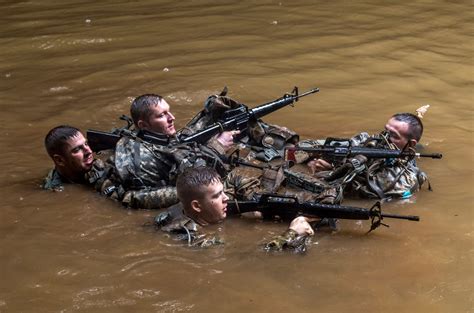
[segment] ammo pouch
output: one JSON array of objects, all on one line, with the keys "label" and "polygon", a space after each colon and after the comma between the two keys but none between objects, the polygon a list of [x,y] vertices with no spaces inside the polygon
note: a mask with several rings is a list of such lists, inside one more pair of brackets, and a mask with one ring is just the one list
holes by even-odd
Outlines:
[{"label": "ammo pouch", "polygon": [[245,106],[239,102],[226,96],[227,92],[227,87],[225,87],[222,92],[218,95],[212,95],[207,98],[204,104],[204,108],[190,120],[180,132],[180,135],[188,136],[213,124],[217,122],[222,119],[225,112],[229,110],[237,109],[241,108]]},{"label": "ammo pouch", "polygon": [[260,120],[256,122],[249,123],[249,135],[251,139],[255,145],[267,148],[272,148],[278,150],[282,150],[288,144],[296,144],[299,140],[299,135],[285,127],[280,127],[282,126],[268,124]]},{"label": "ammo pouch", "polygon": [[261,161],[268,162],[276,158],[283,157],[285,147],[288,145],[295,145],[299,140],[299,135],[285,127],[267,124],[260,120],[253,123],[249,123],[249,135],[251,140],[251,144],[255,147],[252,148],[257,151],[256,158]]},{"label": "ammo pouch", "polygon": [[209,147],[192,142],[187,144],[180,144],[163,148],[161,153],[171,160],[172,165],[169,174],[169,181],[174,182],[179,174],[183,172],[186,168],[193,167],[207,166],[212,167],[218,172],[221,177],[225,177],[229,171],[229,166],[224,163],[218,154]]},{"label": "ammo pouch", "polygon": [[282,183],[285,179],[285,177],[283,167],[281,167],[277,170],[273,169],[265,169],[263,172],[261,179],[261,187],[268,193],[275,193],[279,188]]}]

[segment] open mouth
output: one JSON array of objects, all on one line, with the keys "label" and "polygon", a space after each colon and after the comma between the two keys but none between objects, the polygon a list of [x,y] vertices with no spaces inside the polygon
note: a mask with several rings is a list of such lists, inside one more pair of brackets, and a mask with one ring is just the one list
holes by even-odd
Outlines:
[{"label": "open mouth", "polygon": [[84,163],[88,165],[91,165],[93,162],[93,157],[94,156],[90,155],[85,159]]}]

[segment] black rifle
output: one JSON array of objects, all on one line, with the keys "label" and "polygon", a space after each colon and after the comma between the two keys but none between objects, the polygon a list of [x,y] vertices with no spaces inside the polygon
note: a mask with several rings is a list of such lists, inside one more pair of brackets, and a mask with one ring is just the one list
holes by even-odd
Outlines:
[{"label": "black rifle", "polygon": [[258,200],[254,201],[229,201],[227,204],[227,213],[229,216],[248,212],[260,211],[265,218],[277,216],[283,219],[292,219],[300,215],[310,217],[343,219],[362,220],[371,220],[371,228],[369,232],[375,229],[381,225],[388,226],[382,222],[383,218],[388,218],[401,219],[413,221],[420,221],[419,216],[402,215],[382,213],[380,202],[376,202],[370,209],[348,206],[325,204],[314,202],[299,202],[296,197],[273,194],[262,194]]},{"label": "black rifle", "polygon": [[341,159],[358,155],[363,155],[369,159],[374,158],[400,158],[427,157],[437,159],[442,159],[442,153],[430,153],[432,154],[418,153],[413,151],[390,149],[371,148],[365,147],[332,146],[320,145],[322,146],[309,148],[301,147],[287,148],[285,151],[285,159],[291,161],[295,161],[295,151],[303,151],[315,156],[319,156],[333,160]]},{"label": "black rifle", "polygon": [[103,150],[110,149],[114,149],[118,141],[124,136],[128,136],[134,138],[138,138],[141,140],[151,143],[161,145],[168,145],[172,141],[172,137],[168,136],[158,133],[151,132],[146,130],[140,130],[137,134],[128,129],[119,129],[112,132],[104,132],[102,131],[89,129],[87,132],[87,137],[88,143],[91,149],[96,152]]},{"label": "black rifle", "polygon": [[180,138],[180,142],[193,142],[204,143],[220,132],[234,130],[244,130],[247,128],[249,121],[255,121],[262,117],[280,109],[288,105],[291,105],[300,98],[314,93],[319,92],[319,88],[315,88],[301,94],[298,93],[298,88],[295,86],[291,94],[286,94],[282,97],[273,101],[260,105],[252,109],[249,109],[243,105],[235,109],[225,111],[219,122],[216,123],[204,129],[184,138]]},{"label": "black rifle", "polygon": [[[298,93],[298,88],[295,86],[291,94],[286,94],[282,97],[273,101],[263,104],[251,109],[243,105],[235,109],[225,111],[221,119],[217,122],[206,128],[191,135],[177,138],[177,143],[184,143],[195,142],[203,144],[220,132],[232,130],[245,130],[249,122],[260,118],[295,102],[300,98],[314,93],[319,92],[319,88],[315,88],[301,94]],[[93,151],[98,151],[108,149],[114,149],[116,144],[122,135],[131,135],[129,129],[122,129],[111,133],[94,130],[87,130],[87,137],[90,146]],[[150,142],[155,144],[166,145],[172,142],[171,138],[161,134],[146,131],[142,131],[135,135],[145,141]]]}]

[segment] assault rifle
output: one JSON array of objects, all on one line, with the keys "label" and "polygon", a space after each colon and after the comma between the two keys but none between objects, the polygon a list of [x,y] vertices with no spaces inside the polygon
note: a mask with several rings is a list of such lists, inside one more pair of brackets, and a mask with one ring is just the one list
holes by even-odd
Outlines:
[{"label": "assault rifle", "polygon": [[234,130],[244,130],[247,128],[249,121],[256,120],[263,117],[288,105],[291,105],[300,98],[314,93],[319,92],[319,88],[315,88],[301,94],[298,93],[298,87],[295,86],[291,94],[286,94],[282,97],[273,101],[263,104],[251,109],[243,105],[237,108],[225,111],[219,122],[216,123],[196,133],[184,138],[180,138],[180,142],[186,143],[187,142],[193,142],[204,143],[220,132]]},{"label": "assault rifle", "polygon": [[[282,97],[270,102],[263,104],[251,109],[244,105],[237,108],[225,111],[219,121],[191,135],[178,137],[176,143],[184,143],[195,142],[203,144],[220,132],[234,130],[245,130],[249,122],[263,117],[286,106],[298,101],[298,99],[313,93],[319,92],[319,88],[314,88],[301,94],[298,93],[298,87],[294,87],[292,93],[286,94]],[[94,130],[87,130],[87,138],[90,146],[93,151],[98,151],[108,149],[113,149],[122,135],[129,135],[132,133],[127,129],[120,129],[112,133]],[[161,134],[145,131],[140,131],[136,136],[147,142],[162,145],[167,145],[171,143],[171,138]]]},{"label": "assault rifle", "polygon": [[87,132],[87,137],[88,143],[91,149],[96,152],[109,149],[114,149],[118,141],[124,136],[135,137],[139,138],[144,141],[155,144],[162,145],[167,145],[171,142],[172,138],[168,136],[158,133],[151,132],[146,130],[140,130],[137,134],[128,129],[118,129],[112,132],[107,132],[96,130],[89,129]]},{"label": "assault rifle", "polygon": [[310,217],[343,219],[362,220],[371,220],[371,227],[369,232],[375,229],[381,225],[389,227],[387,224],[382,223],[383,218],[388,218],[401,219],[413,221],[420,221],[419,216],[390,214],[381,212],[381,206],[380,202],[376,202],[370,209],[348,206],[325,204],[314,202],[299,202],[297,198],[293,196],[288,196],[273,194],[262,194],[258,200],[254,201],[229,201],[227,204],[227,211],[228,215],[234,215],[249,212],[260,211],[264,217],[271,217],[278,216],[283,219],[292,219],[300,215]]},{"label": "assault rifle", "polygon": [[285,159],[289,161],[296,161],[295,152],[298,151],[303,151],[315,156],[325,157],[331,160],[341,159],[358,155],[363,155],[369,159],[376,158],[401,158],[426,157],[436,159],[442,159],[442,153],[433,153],[429,154],[425,153],[418,153],[414,151],[404,150],[386,149],[362,147],[338,146],[320,145],[322,146],[308,148],[304,147],[299,147],[287,148],[285,151]]}]

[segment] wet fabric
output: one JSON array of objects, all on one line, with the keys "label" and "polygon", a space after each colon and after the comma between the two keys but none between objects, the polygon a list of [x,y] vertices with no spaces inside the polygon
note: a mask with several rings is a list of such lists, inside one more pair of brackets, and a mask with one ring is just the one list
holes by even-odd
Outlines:
[{"label": "wet fabric", "polygon": [[59,191],[63,191],[64,189],[64,185],[65,183],[69,183],[65,178],[60,175],[58,171],[55,168],[50,170],[45,178],[44,177],[43,183],[41,187],[46,190]]},{"label": "wet fabric", "polygon": [[155,218],[155,226],[162,231],[170,234],[174,240],[185,242],[189,246],[202,248],[224,244],[224,240],[216,233],[206,233],[203,228],[190,218],[185,215],[181,204],[178,203],[156,217]]}]

